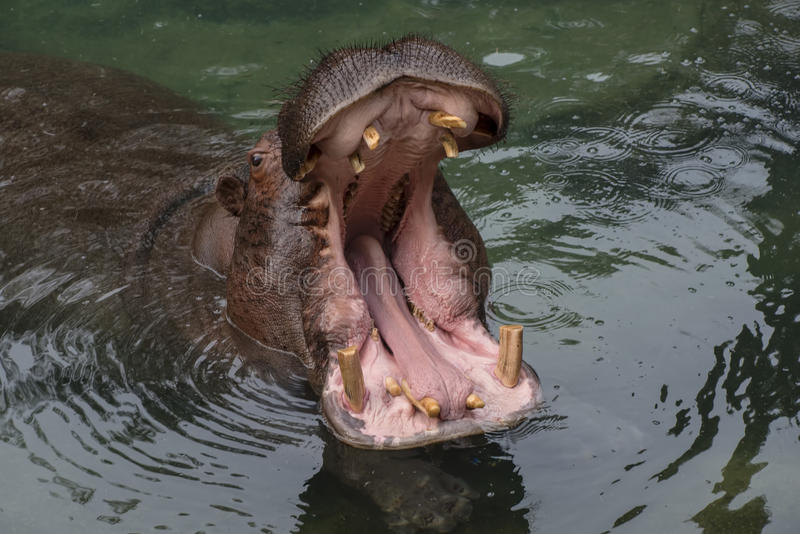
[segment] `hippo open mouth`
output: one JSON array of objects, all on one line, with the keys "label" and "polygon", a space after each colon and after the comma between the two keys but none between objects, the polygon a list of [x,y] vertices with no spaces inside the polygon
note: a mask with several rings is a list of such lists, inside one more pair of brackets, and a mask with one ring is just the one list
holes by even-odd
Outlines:
[{"label": "hippo open mouth", "polygon": [[278,119],[283,171],[298,183],[313,184],[309,208],[327,208],[325,217],[315,230],[323,241],[324,268],[317,273],[326,302],[323,311],[312,319],[335,343],[328,343],[328,364],[322,394],[323,413],[339,439],[356,446],[374,448],[406,448],[501,428],[520,422],[540,400],[539,382],[533,370],[522,362],[521,326],[502,326],[498,345],[482,322],[489,275],[482,241],[447,187],[437,167],[440,159],[492,144],[503,138],[508,120],[507,105],[493,82],[478,68],[444,45],[414,37],[397,41],[381,49],[350,49],[331,54],[309,75],[297,96],[285,104]]}]

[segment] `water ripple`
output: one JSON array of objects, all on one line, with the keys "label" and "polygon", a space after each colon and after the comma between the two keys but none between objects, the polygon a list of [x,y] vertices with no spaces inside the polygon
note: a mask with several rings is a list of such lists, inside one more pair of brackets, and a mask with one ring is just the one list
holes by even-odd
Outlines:
[{"label": "water ripple", "polygon": [[746,99],[756,91],[755,84],[743,73],[711,73],[709,72],[705,74],[705,86],[713,90],[717,99],[727,102],[736,102],[742,99]]},{"label": "water ripple", "polygon": [[547,25],[555,29],[564,30],[586,29],[595,28],[604,28],[605,26],[603,22],[597,19],[591,18],[585,18],[587,19],[565,20],[548,20]]},{"label": "water ripple", "polygon": [[[569,309],[564,301],[573,291],[571,287],[565,283],[558,280],[547,279],[527,282],[524,287],[506,286],[501,292],[491,295],[487,306],[488,316],[493,320],[502,324],[521,324],[535,331],[551,331],[561,328],[580,325],[583,319],[580,314]],[[537,315],[532,315],[526,310],[537,310]]]},{"label": "water ripple", "polygon": [[663,102],[643,113],[623,117],[622,121],[630,131],[635,150],[642,154],[666,159],[694,154],[717,140],[712,135],[712,129],[707,127],[709,121],[702,116],[707,112],[692,102],[677,100],[670,102]]},{"label": "water ripple", "polygon": [[581,156],[585,159],[590,159],[598,161],[618,161],[627,158],[631,152],[633,144],[633,137],[625,130],[620,128],[612,127],[594,126],[596,127],[581,128],[577,129],[575,135],[579,137],[587,137],[588,139],[581,144],[579,148]]},{"label": "water ripple", "polygon": [[553,164],[565,164],[577,161],[580,157],[578,151],[580,144],[574,139],[568,138],[566,139],[559,139],[543,141],[535,145],[532,149],[532,153],[535,158],[544,163]]},{"label": "water ripple", "polygon": [[[662,182],[667,198],[696,198],[708,196],[718,192],[724,187],[724,176],[718,171],[709,167],[689,162],[666,167],[661,173]],[[652,188],[649,193],[657,195],[659,192],[657,188]]]},{"label": "water ripple", "polygon": [[653,209],[652,205],[642,198],[638,184],[629,184],[608,172],[592,169],[579,169],[575,170],[548,174],[544,178],[548,183],[561,185],[563,192],[579,210],[579,216],[586,220],[606,225],[615,225],[626,224],[643,219],[649,216]]},{"label": "water ripple", "polygon": [[538,415],[526,420],[519,425],[503,433],[489,434],[498,438],[507,439],[512,442],[522,441],[527,437],[537,433],[550,431],[563,430],[567,428],[567,416],[552,413],[550,407],[546,405],[541,407]]},{"label": "water ripple", "polygon": [[745,149],[739,146],[733,145],[716,144],[701,151],[695,156],[708,166],[714,169],[734,169],[746,165],[749,161],[749,154]]},{"label": "water ripple", "polygon": [[767,10],[771,12],[772,14],[785,17],[792,20],[800,20],[800,0],[787,0],[782,1],[778,0],[772,2],[767,6]]}]

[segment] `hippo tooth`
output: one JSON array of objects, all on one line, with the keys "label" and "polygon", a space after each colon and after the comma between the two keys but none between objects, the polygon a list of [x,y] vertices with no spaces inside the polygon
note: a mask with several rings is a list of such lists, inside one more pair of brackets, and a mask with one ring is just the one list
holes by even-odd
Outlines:
[{"label": "hippo tooth", "polygon": [[352,410],[357,413],[363,411],[366,391],[364,381],[359,352],[357,346],[352,346],[345,349],[338,350],[337,354],[344,387],[345,394]]},{"label": "hippo tooth", "polygon": [[394,397],[396,397],[402,394],[402,389],[396,380],[396,379],[388,375],[385,379],[385,385],[387,392]]},{"label": "hippo tooth", "polygon": [[402,378],[400,385],[402,391],[410,402],[418,409],[429,417],[432,418],[438,417],[440,413],[440,405],[436,400],[430,397],[425,397],[419,401],[414,397],[406,380]]},{"label": "hippo tooth", "polygon": [[523,327],[520,325],[504,325],[500,327],[500,342],[499,357],[495,370],[495,374],[505,386],[511,388],[517,385],[521,368],[522,358],[522,341]]},{"label": "hippo tooth", "polygon": [[449,128],[466,128],[466,121],[458,116],[451,115],[443,111],[437,111],[429,114],[429,123],[434,126]]},{"label": "hippo tooth", "polygon": [[439,416],[441,408],[438,402],[434,399],[430,397],[425,397],[419,401],[423,408],[425,413],[431,418],[435,418]]},{"label": "hippo tooth", "polygon": [[306,174],[310,173],[315,167],[320,157],[321,153],[314,145],[309,152],[304,162],[301,166],[300,169],[294,179],[296,181],[302,180]]},{"label": "hippo tooth", "polygon": [[349,162],[353,169],[356,174],[360,173],[365,169],[365,165],[356,151],[348,157]]},{"label": "hippo tooth", "polygon": [[378,146],[380,138],[379,132],[372,126],[368,126],[363,132],[362,136],[366,144],[370,150],[374,150]]},{"label": "hippo tooth", "polygon": [[478,396],[475,393],[471,393],[466,400],[466,408],[470,410],[479,409],[485,407],[485,402]]},{"label": "hippo tooth", "polygon": [[378,328],[374,327],[371,330],[370,335],[372,340],[376,342],[380,340],[379,332]]},{"label": "hippo tooth", "polygon": [[459,152],[457,143],[454,137],[451,132],[447,131],[440,137],[440,141],[445,149],[446,156],[449,158],[453,158],[457,157]]},{"label": "hippo tooth", "polygon": [[428,318],[425,322],[425,327],[428,331],[433,332],[435,329],[435,324],[433,320]]}]

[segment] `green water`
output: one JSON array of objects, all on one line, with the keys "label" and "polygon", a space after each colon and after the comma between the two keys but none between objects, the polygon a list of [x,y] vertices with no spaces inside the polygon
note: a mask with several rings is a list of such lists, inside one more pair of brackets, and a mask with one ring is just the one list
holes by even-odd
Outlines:
[{"label": "green water", "polygon": [[314,400],[305,392],[285,391],[254,376],[231,378],[223,392],[185,392],[130,381],[109,393],[73,387],[73,394],[27,394],[20,388],[27,371],[46,361],[94,359],[93,332],[67,330],[64,314],[39,307],[35,292],[62,295],[68,288],[50,273],[24,292],[38,265],[21,274],[11,257],[0,255],[0,364],[0,532],[289,532],[355,532],[387,528],[397,519],[347,480],[348,466],[371,465],[378,482],[405,484],[412,465],[462,478],[476,493],[470,522],[455,529],[466,532],[633,532],[792,533],[800,531],[800,418],[800,188],[800,1],[736,1],[342,2],[4,2],[0,3],[0,49],[41,53],[111,65],[143,75],[193,99],[252,139],[274,125],[283,90],[326,49],[418,32],[455,47],[504,82],[513,100],[513,120],[506,142],[495,150],[463,155],[444,166],[449,182],[484,236],[498,278],[488,304],[490,326],[514,321],[526,326],[525,357],[542,378],[546,403],[539,415],[513,431],[409,453],[360,456],[336,446],[321,425]]}]

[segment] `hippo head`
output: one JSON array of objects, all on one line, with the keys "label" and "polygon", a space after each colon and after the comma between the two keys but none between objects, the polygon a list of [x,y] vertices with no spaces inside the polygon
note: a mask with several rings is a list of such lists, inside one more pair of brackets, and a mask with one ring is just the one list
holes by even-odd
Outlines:
[{"label": "hippo head", "polygon": [[248,170],[221,178],[216,192],[221,204],[239,218],[228,275],[228,316],[236,326],[266,346],[296,353],[306,365],[311,383],[321,395],[324,418],[340,440],[364,448],[406,448],[507,427],[527,416],[541,398],[537,375],[522,360],[522,327],[511,325],[500,327],[500,344],[486,330],[483,307],[489,288],[489,270],[483,243],[438,170],[439,161],[463,151],[489,146],[503,138],[508,124],[508,105],[493,81],[476,66],[443,44],[416,37],[407,37],[381,48],[344,48],[325,57],[299,85],[280,112],[277,132],[268,132],[249,154]]}]

